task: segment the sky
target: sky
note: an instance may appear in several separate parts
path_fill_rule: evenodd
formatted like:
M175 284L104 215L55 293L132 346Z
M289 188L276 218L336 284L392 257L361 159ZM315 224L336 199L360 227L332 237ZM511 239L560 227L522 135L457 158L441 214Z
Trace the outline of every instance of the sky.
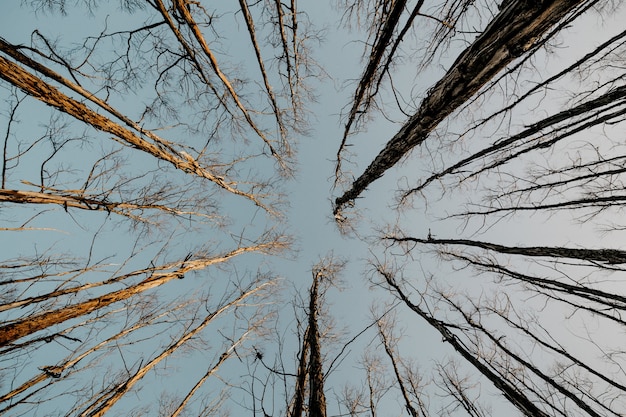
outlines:
M368 256L367 244L357 239L342 236L334 223L331 213L331 197L332 177L337 141L341 131L340 115L349 97L352 83L345 80L358 78L361 51L357 44L348 42L351 34L338 28L335 20L329 18L337 13L329 6L313 7L304 1L301 6L309 10L311 20L323 30L324 39L315 56L328 74L322 80L313 83L318 102L310 104L311 128L307 135L299 138L299 166L294 178L287 186L289 201L286 230L294 236L297 250L285 256L269 260L255 256L236 263L243 273L246 267L268 269L262 265L268 262L285 283L285 298L289 297L297 290L304 290L310 285L311 267L329 253L349 261L343 276L345 289L341 292L329 293L329 314L341 318L338 324L350 338L369 323L370 293L367 287L365 260ZM0 19L3 37L10 42L29 44L34 28L51 37L59 36L59 43L68 45L79 42L87 34L97 33L103 26L102 15L110 15L106 25L111 29L133 23L133 17L121 18L114 5L106 12L106 6L100 6L92 16L80 7L68 7L66 16L41 12L34 14L26 7L14 3L6 8ZM71 219L59 208L51 212L42 224L55 224L55 231L46 233L13 233L11 237L0 240L0 251L8 258L48 249L52 253L66 253L75 257L85 256L95 230L103 224L99 216L82 213L72 213ZM189 381L189 364L183 363L166 378L158 378L142 388L140 395L130 400L151 401L152 396L160 397L162 390L179 381ZM133 250L131 234L125 240L119 229L101 231L94 252L101 248L116 248L116 259ZM39 135L45 119L31 125L27 120L19 126L21 135ZM365 148L370 155L384 139L386 131L372 127L367 136L377 136L378 140ZM251 230L260 215L241 215L242 229ZM28 100L24 104L34 115L45 111L45 105ZM65 355L63 346L57 346L56 355L38 359L42 365L53 361L52 357ZM237 32L224 37L246 44L247 40L241 38L243 28L239 27ZM115 104L121 109L133 109L133 101L142 98L132 98ZM145 249L147 258L159 248L158 242L152 242L152 246ZM13 223L29 216L9 215L3 219ZM40 407L38 415L46 415L55 405ZM78 147L73 150L76 154L75 160L81 161L83 149ZM284 300L286 304L281 311L290 315L292 307ZM191 247L198 242L185 238L185 244ZM250 60L251 56L233 56L237 60ZM8 97L7 89L2 87L3 100ZM350 379L350 371L346 374L341 379ZM291 334L291 349L295 340ZM351 360L359 360L355 353ZM203 236L195 236L199 241ZM272 347L264 347L271 352Z
M371 306L387 305L392 299L371 283L372 274L369 260L382 254L382 247L371 245L371 239L390 223L398 222L408 231L425 238L429 230L441 237L465 236L496 239L501 244L517 244L537 238L557 244L575 243L591 237L589 228L564 218L517 217L489 228L438 219L454 211L466 201L467 195L453 195L407 210L395 211L395 190L399 184L412 181L418 172L428 172L428 151L416 151L409 162L391 170L371 187L357 203L361 219L357 219L357 233L342 234L332 218L332 200L339 192L333 189L334 158L343 132L342 120L362 67L362 44L356 41L361 33L338 26L338 11L326 2L310 1L298 2L323 35L320 45L315 47L314 56L326 73L321 79L311 81L317 100L308 105L311 114L309 133L298 138L298 168L294 178L285 185L289 207L282 226L294 236L296 251L282 257L271 258L252 256L237 263L241 271L274 270L286 286L285 299L298 290L303 291L310 285L311 267L329 253L348 262L342 274L342 291L331 290L328 295L327 313L335 319L347 340L371 323ZM30 43L30 33L36 28L43 33L61 36L61 42L79 41L85 33L97 33L103 26L102 16L109 14L107 22L110 28L133 23L133 16L121 20L115 6L103 5L93 16L80 9L69 8L66 17L28 11L28 7L15 2L5 7L0 19L0 36L13 43ZM57 231L48 233L16 233L0 241L0 252L8 258L50 247L83 257L102 221L88 213L74 213L70 218L60 209L48 214L45 224L54 224ZM353 140L355 153L349 166L357 176L400 127L405 117L390 106L389 119L378 115ZM575 46L593 42L593 33L613 33L620 28L621 14L601 20L595 16L584 19L571 29L554 55L544 58L556 67L578 56ZM434 331L405 312L399 313L406 318L402 348L417 357L424 368L432 366L435 359L451 353L448 347L443 347ZM444 72L446 60L451 61L463 45L454 43L440 62L427 72L416 74L408 59L399 66L394 79L400 86L406 86L406 98L412 96L416 99ZM181 361L159 376L126 401L141 403L160 396L163 389L187 383L196 365L190 361ZM327 381L335 392L327 392L327 398L337 393L341 384L361 375L358 364L362 349L375 341L375 334L368 332L349 347L346 357L339 368ZM463 276L452 276L453 267L432 256L408 264L406 273L446 278L441 285L472 287ZM96 248L114 249L120 257L133 250L133 239L123 240L122 228L106 228L101 233ZM263 215L232 203L229 209L236 223L232 230L254 231ZM223 50L246 67L253 55L238 56L243 28L231 25L232 33L223 33ZM182 242L177 248L184 252L207 238L200 232L174 237ZM481 394L494 401L494 410L509 410L486 383ZM20 133L36 135L41 131L41 122L22 121ZM151 242L136 261L149 258L160 248L160 241ZM142 101L139 94L117 103L121 109L131 109ZM29 217L2 209L3 222ZM30 101L24 105L33 115L43 111L43 105ZM287 302L281 309L281 321L291 321L291 306ZM226 240L229 232L217 232L208 242ZM450 130L460 129L466 121L459 119L451 122ZM192 289L203 277L193 277L185 291ZM74 150L79 164L84 150L78 145ZM291 350L295 348L293 335L286 330ZM1 86L2 101L8 97L7 88ZM531 108L526 116L532 118L538 115ZM551 108L549 104L539 110L547 113ZM37 415L46 415L45 405ZM393 98L386 94L384 101L391 102ZM473 192L471 186L465 190L470 196ZM523 124L523 115L514 123ZM64 347L57 346L59 356Z

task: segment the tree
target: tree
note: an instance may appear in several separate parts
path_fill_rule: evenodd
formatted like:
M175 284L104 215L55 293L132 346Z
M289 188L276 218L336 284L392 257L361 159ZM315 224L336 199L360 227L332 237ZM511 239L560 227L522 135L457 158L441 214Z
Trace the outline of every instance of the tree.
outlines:
M624 230L621 219L623 195L623 147L612 130L623 123L623 71L618 56L624 47L624 32L612 32L588 50L576 49L570 58L556 64L568 26L592 14L616 10L609 2L536 2L510 1L502 3L436 83L426 91L397 133L334 203L334 215L343 228L350 220L346 211L364 191L404 157L407 161L396 191L395 209L403 214L379 234L384 250L372 259L374 281L396 295L402 304L440 334L442 342L449 344L466 368L479 373L524 415L619 415L624 413L623 394L626 378L619 364L624 358L613 335L622 332L624 254L617 236ZM389 28L399 40L405 33L403 23L414 20L422 2L413 10L398 2L404 14L394 15L390 8L380 21L367 21L379 36L372 43L369 63L375 62L376 71L365 71L352 101L338 155L339 166L354 122L362 122L381 95L380 86L386 78L394 95L402 96L387 63L381 61L381 44L390 63L394 58ZM482 415L467 399L472 389L448 390L469 415ZM441 366L440 385L462 387L454 367ZM560 242L574 226L585 231L569 242ZM458 3L448 9L464 13L477 6ZM421 63L433 59L432 48L420 51ZM447 35L450 42L463 36L459 27ZM434 35L439 51L450 44ZM615 238L598 240L592 237L599 231ZM566 102L557 92L567 91Z
M335 340L332 318L324 311L327 306L326 294L329 289L341 287L339 275L345 264L331 254L314 265L311 270L311 283L305 300L297 296L292 305L295 319L289 322L289 327L296 325L292 330L298 341L296 351L291 356L288 352L290 348L280 335L284 329L284 323L274 327L277 334L270 337L270 343L279 343L278 354L271 363L261 347L255 347L255 354L248 365L250 377L246 390L252 401L251 411L261 410L264 415L269 415L268 410L292 417L312 416L323 417L327 415L327 406L325 392L326 373L333 364L327 360L328 348ZM276 390L279 398L265 395ZM255 387L258 381L262 387L260 395ZM278 405L284 402L284 407Z
M179 0L127 0L114 4L35 0L21 4L24 11L45 17L31 27L0 35L0 66L2 146L0 201L0 415L191 415L316 416L339 415L481 416L494 415L561 416L618 416L626 413L623 336L625 299L622 205L625 198L623 127L625 110L623 6L610 0L474 1L340 0L332 13L318 13L321 2L269 1L227 3ZM325 77L335 60L358 79L349 88L341 129L336 130L332 215L347 240L339 241L313 225L293 225L291 204L309 190L297 175L300 165L314 164L320 182L333 175L324 166L326 143L315 135L315 152L300 156L301 136L333 124L323 112L340 113ZM316 253L295 251L294 241L334 254L303 271ZM357 43L365 46L361 64L347 61ZM330 41L316 47L326 29ZM351 169L365 165L353 178Z
M220 35L214 31L226 10L213 9L196 2L121 2L116 9L87 2L69 7L63 2L36 1L26 7L62 22L67 14L91 13L94 28L81 39L61 39L48 28L34 28L29 42L5 32L0 40L0 61L4 108L1 198L4 239L33 243L4 250L2 262L2 323L0 327L2 413L103 415L113 407L137 415L175 414L208 412L217 405L205 403L199 393L222 389L219 378L210 378L225 361L248 349L247 342L263 332L263 324L271 314L269 303L279 287L274 273L249 261L233 263L233 259L251 254L276 255L290 249L290 239L280 227L283 210L281 184L294 168L294 137L307 126L303 106L309 95L305 84L313 69L307 54L306 20L292 4L239 4L236 19L247 26L256 72L240 71L215 50ZM158 383L169 366L163 364L186 357L213 365L183 394L170 389L170 403L134 406L129 394ZM237 214L228 209L233 200L243 208ZM256 219L254 228L245 228L250 218Z
M370 165L335 202L334 213L340 215L342 208L361 194L367 186L380 177L413 148L423 142L439 123L474 96L477 92L516 59L533 53L561 28L595 2L555 1L536 2L514 1L502 2L499 11L470 46L461 53L446 73L429 91L417 111L388 143ZM373 84L372 75L368 70L361 80L346 126L346 132L338 153L339 165L346 138L361 102L361 86ZM399 24L397 14L390 13L384 23L392 27L380 30L387 35ZM423 1L415 8L419 11ZM392 60L393 50L387 60ZM414 19L415 11L409 19ZM372 56L371 60L380 61Z

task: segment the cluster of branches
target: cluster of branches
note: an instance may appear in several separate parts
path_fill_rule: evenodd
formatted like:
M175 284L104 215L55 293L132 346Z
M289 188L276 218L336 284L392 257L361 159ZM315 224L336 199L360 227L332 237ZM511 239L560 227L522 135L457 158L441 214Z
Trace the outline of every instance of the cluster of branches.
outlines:
M392 209L403 213L382 237L384 256L373 261L377 284L396 296L408 316L416 315L450 347L456 366L441 366L433 382L449 388L458 408L473 416L489 414L472 397L472 388L453 370L462 369L482 377L477 382L499 391L505 400L527 416L582 415L589 416L622 415L626 409L623 399L626 379L623 367L623 312L626 293L623 283L626 258L619 235L624 229L624 147L621 139L624 120L624 69L625 31L608 32L587 50L576 47L569 58L560 62L558 46L568 45L568 30L590 16L621 10L609 1L511 1L475 7L490 18L447 68L444 75L427 90L396 134L334 202L333 213L341 228L351 220L346 213L373 183L404 159L409 169L402 172ZM380 88L383 73L391 77L389 65L405 32L401 22L416 18L415 9L431 10L418 1L414 10L404 2L379 2L380 13L365 16L362 26L372 29L369 60L351 103L337 157L338 179L348 137L378 97L382 101ZM462 39L458 20L449 35ZM600 231L616 239L595 239L592 233ZM391 93L413 85L390 84ZM374 2L353 2L350 11ZM584 227L585 237L567 233ZM438 13L432 21L451 22ZM421 329L409 319L408 328ZM429 57L429 48L423 48L422 57ZM456 6L461 2L437 2ZM454 234L445 237L440 230Z
M416 111L363 172L334 203L334 214L339 221L343 218L342 209L353 202L370 184L379 178L389 169L398 163L402 157L426 140L431 132L443 121L467 102L486 85L515 60L532 54L552 36L595 2L577 2L555 1L537 2L511 1L503 3L501 9L472 43L462 51L443 77L429 90ZM345 144L344 138L337 157L341 160L341 151ZM356 97L354 105L359 106L360 99ZM366 74L368 78L360 81L365 84L371 76Z
M350 135L361 126L374 108L386 113L384 105L376 105L377 97L386 79L390 82L396 102L400 104L402 94L393 88L392 71L394 62L402 59L401 46L416 27L424 30L429 23L436 22L434 29L426 36L422 33L417 33L417 37L424 39L423 47L426 52L421 56L419 61L412 57L412 61L417 68L424 68L432 61L436 54L457 31L463 24L463 20L470 9L474 8L473 1L459 0L443 4L428 4L423 0L419 0L413 4L407 0L391 1L340 1L340 6L344 11L344 18L347 24L354 21L367 33L367 49L364 70L359 80L347 114L343 136L337 154L335 173L335 183L340 182L342 175L342 163ZM424 9L433 10L425 14Z
M297 350L293 355L293 364L287 353L291 348L281 336L286 330L278 323L268 342L271 346L268 355L262 347L255 347L255 356L248 365L250 380L242 387L246 393L246 402L254 415L260 410L263 415L283 414L292 417L312 416L323 417L328 415L325 391L325 384L330 365L326 355L330 353L328 346L332 341L332 320L327 311L326 293L331 288L338 286L339 274L344 266L344 262L330 256L314 266L311 271L311 285L308 290L308 297L293 303L295 320L289 322L289 326L297 338ZM270 354L276 355L272 362ZM277 344L279 349L273 349Z
M619 415L624 409L623 397L626 386L626 375L619 365L623 352L601 332L623 328L622 313L626 299L618 285L601 285L599 270L611 273L625 270L621 267L626 261L626 252L619 250L554 247L510 247L487 242L463 239L424 239L390 234L384 238L390 246L402 248L405 253L419 252L419 246L434 247L439 255L450 262L455 262L479 287L481 274L496 275L499 289L492 295L464 293L430 282L424 290L416 291L414 282L420 280L384 263L376 263L378 274L408 308L422 318L442 336L464 360L493 384L511 404L515 405L524 415ZM577 325L584 325L587 314L602 323L598 333L588 330L581 340L597 353L592 355L574 346L568 332L563 332L550 323L549 316L569 314L567 327L577 333ZM523 259L531 258L550 267L535 265L531 272L522 272L518 261L502 259L502 255L513 255ZM522 301L529 293L536 302ZM449 311L445 318L436 311ZM478 252L469 249L483 249Z
M374 285L397 300L334 352L328 348L335 339L326 310L325 292L336 284L340 263L325 260L313 268L311 286L295 315L296 353L287 360L282 326L268 304L277 300L275 276L264 271L245 272L257 253L263 257L289 249L289 241L277 228L281 218L280 180L290 176L296 163L293 136L306 128L305 106L311 95L305 82L316 70L307 53L313 35L295 1L241 1L233 7L181 0L123 1L117 13L131 14L132 18L97 21L101 31L69 46L34 27L29 41L0 36L0 77L4 100L0 201L3 242L17 242L0 261L0 413L24 414L40 412L100 417L110 410L135 415L220 414L224 399L237 388L245 392L241 406L255 415L327 416L330 377L354 344L372 328L376 334L362 356L363 384L350 384L337 397L339 414L376 416L392 400L411 416L454 415L487 416L491 409L478 399L483 390L500 393L503 400L526 416L623 415L626 410L622 312L626 305L623 277L626 251L602 244L496 243L506 235L511 240L506 219L527 213L570 220L572 211L595 228L606 220L612 233L625 229L620 217L624 196L624 145L610 136L619 133L625 110L624 61L626 31L615 34L560 66L539 67L538 59L550 60L550 48L569 26L611 5L608 0L406 1L340 1L345 21L356 20L366 35L365 65L349 106L337 154L336 185L346 179L342 167L351 135L361 130L375 110L390 113L381 97L386 86L407 120L372 161L334 202L333 213L339 224L346 225L346 212L371 184L418 148L432 159L415 164L428 173L405 180L396 200L411 224L398 222L382 238L385 261L374 260ZM465 47L417 103L407 106L392 75L414 28L430 31L419 46L418 72L433 68L460 40ZM476 222L486 238L416 234L410 204L423 196L427 207L438 206L427 195L438 184L454 206L437 213L445 224L460 220L459 235ZM440 338L445 357L428 377L401 344L404 318L417 333L416 317ZM148 380L157 387L171 360L188 358L195 363L187 386L162 396L157 410L147 402L136 405L128 396ZM224 30L233 18L244 30L250 57L236 63L219 50L231 47ZM242 386L217 372L233 356L251 379ZM273 364L251 338L269 335L278 352ZM70 13L64 2L40 0L28 6L51 13ZM471 179L475 185L464 208L458 203ZM425 273L432 258L439 263L432 277ZM553 91L572 91L566 103ZM559 99L560 108L541 105ZM245 233L236 229L255 220ZM95 14L93 1L83 5Z
M295 159L295 136L306 129L306 102L312 97L306 80L316 74L307 46L315 36L295 2L241 2L236 6L203 4L199 1L123 1L116 5L96 5L88 1L67 7L64 2L35 1L22 6L46 14L51 22L66 15L90 16L84 38L64 39L65 33L47 33L56 26L33 27L29 41L7 33L0 34L0 85L3 103L0 208L3 254L0 265L0 412L101 416L114 407L134 415L205 415L223 406L198 393L223 389L225 381L212 377L229 357L249 354L245 342L261 332L278 288L274 274L255 268L252 253L270 257L290 249L290 240L278 229L282 215L281 179L291 176ZM146 380L157 385L171 358L189 358L209 365L183 395L166 386L162 404L124 400ZM231 17L248 30L244 42L251 54L234 58L254 63L246 67L221 52L221 43L236 40L220 38L221 25L232 25ZM257 219L251 232L238 230L253 218Z
M277 325L267 342L271 345L278 345L278 349L268 351L259 346L255 347L255 356L248 364L249 380L243 384L245 407L255 415L284 415L292 417L312 416L321 417L333 414L356 416L377 416L382 409L385 414L391 412L408 413L413 417L435 415L434 408L439 406L437 401L431 403L425 389L428 384L416 361L400 354L401 330L397 313L398 303L373 307L370 318L360 329L352 325L344 329L337 329L338 320L332 314L328 294L330 289L343 289L343 281L340 277L346 262L329 255L311 269L311 285L306 292L298 292L292 304L294 318L286 325ZM454 388L457 381L453 369L446 368L440 372L450 373L449 382L436 395L462 397L475 410L481 409L461 386ZM340 391L333 378L334 374L348 374L348 380ZM356 363L349 356L360 351L361 340L370 339ZM297 338L296 350L293 349L286 336L290 333ZM457 400L450 408L456 408Z

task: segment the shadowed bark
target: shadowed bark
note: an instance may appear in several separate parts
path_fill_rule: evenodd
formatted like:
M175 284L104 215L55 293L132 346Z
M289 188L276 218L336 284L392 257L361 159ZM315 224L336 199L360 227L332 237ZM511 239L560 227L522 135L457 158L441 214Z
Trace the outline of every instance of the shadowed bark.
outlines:
M290 417L300 417L303 415L307 389L306 382L307 382L310 346L309 345L310 338L308 334L309 330L308 325L302 337L302 343L299 354L298 365L296 372L296 378L293 397L289 414Z
M320 281L324 279L332 279L323 272L323 270L314 271L313 283L310 290L309 307L309 318L307 334L308 336L308 345L310 350L309 375L309 398L308 417L326 417L326 401L324 393L324 375L322 365L321 338L318 326L319 292Z
M347 204L351 204L370 184L379 178L413 148L423 142L437 125L474 95L483 86L515 59L523 55L537 43L547 31L583 2L562 0L531 2L517 0L508 2L505 6L493 19L477 39L465 50L459 56L443 78L430 90L417 111L392 139L386 145L365 170L340 197L336 197L333 212L338 220L342 218L341 211Z
M593 249L577 248L555 247L515 247L505 246L489 242L485 242L465 239L442 239L430 238L422 239L413 237L393 236L386 236L385 239L398 243L416 243L438 245L458 245L476 247L493 251L505 254L512 254L533 257L542 257L576 259L591 262L599 262L609 264L622 264L626 263L626 251L614 249Z
M510 382L503 378L495 372L477 356L465 346L461 340L451 330L456 327L434 317L427 311L414 304L398 285L392 273L379 266L378 272L408 308L422 318L432 327L440 333L444 341L450 343L454 350L458 353L479 372L487 378L507 399L511 404L518 408L518 410L528 417L548 417L549 415L535 405L531 399L526 396L523 392Z
M455 173L461 172L473 162L509 151L509 153L492 161L488 162L485 166L470 173L463 172L464 178L469 178L487 170L496 168L528 152L549 147L561 140L572 136L587 129L615 120L626 113L626 109L622 109L626 95L626 87L621 86L611 90L597 98L585 102L537 122L522 131L510 137L496 142L489 146L434 174L422 181L420 185L404 192L401 198L405 199L410 195L421 191L434 181ZM555 137L550 137L545 131L552 128ZM576 120L580 116L584 116L582 120ZM529 143L524 143L525 139Z
M352 102L352 106L348 115L348 119L345 125L343 137L337 153L337 161L335 171L336 180L338 179L341 168L342 153L345 147L348 136L351 130L352 124L356 121L358 113L365 113L372 97L365 97L367 92L371 89L375 81L375 74L380 71L379 66L390 43L396 27L399 23L400 18L408 1L404 0L399 0L392 3L390 11L386 14L384 22L380 29L366 66L360 80ZM415 7L418 12L424 1L420 1ZM393 56L393 50L389 54L388 62L390 62ZM394 46L402 39L401 35ZM411 23L412 19L410 20L406 27ZM411 16L414 18L417 12ZM365 109L361 110L362 105Z
M155 272L150 277L131 287L116 291L56 310L44 312L34 316L20 319L0 327L0 346L5 346L23 337L71 319L82 316L106 307L111 304L125 300L143 292L160 286L168 282L179 278L188 272L203 269L211 265L224 262L236 256L247 252L268 250L276 245L273 243L236 249L219 257L184 261L181 265L177 263L169 267L175 270L171 272Z

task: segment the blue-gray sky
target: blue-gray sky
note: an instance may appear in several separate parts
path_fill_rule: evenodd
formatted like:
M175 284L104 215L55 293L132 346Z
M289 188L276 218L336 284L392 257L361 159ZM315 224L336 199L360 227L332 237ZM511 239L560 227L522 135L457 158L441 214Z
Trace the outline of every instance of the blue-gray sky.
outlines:
M363 35L358 29L348 30L340 26L338 10L325 2L303 1L299 6L323 35L320 44L313 43L313 57L327 74L310 82L317 100L306 105L310 113L308 134L298 137L298 166L294 178L286 181L284 187L289 206L279 225L293 236L297 250L284 257L267 258L255 255L239 261L236 268L241 274L272 270L282 278L286 289L280 310L280 325L293 324L289 299L294 289L304 290L310 286L310 267L329 253L348 261L342 274L343 290L328 292L328 315L334 318L344 340L348 340L371 322L371 305L383 305L393 298L368 280L373 276L369 260L384 253L382 247L371 243L382 227L399 224L408 232L424 237L429 229L439 237L477 237L514 245L540 240L542 244L575 245L591 240L597 245L613 241L594 232L598 224L579 225L573 216L517 216L484 229L474 222L465 227L462 221L441 220L444 216L458 211L480 188L473 182L459 192L438 199L436 190L427 205L418 202L414 208L396 210L396 189L417 180L418 176L430 171L430 152L436 152L467 124L466 113L450 121L439 139L414 152L402 166L390 170L357 200L356 234L341 235L332 217L331 201L341 191L333 189L334 158L343 132L342 120L362 69ZM34 14L27 5L12 4L5 7L0 20L1 36L10 42L29 44L34 28L68 46L81 42L85 34L97 35L107 23L109 29L135 24L134 15L122 19L117 5L101 5L91 14L81 7L68 7L68 16L42 12ZM54 224L55 231L5 233L0 243L0 251L6 259L45 249L86 258L91 240L103 221L100 217L82 213L67 214L60 208L33 224L44 227ZM620 29L623 13L610 16L583 18L559 37L552 53L537 58L537 67L560 68L568 61L580 57L576 50L583 45L594 45L596 34L603 39ZM400 127L405 118L394 105L392 95L386 93L382 96L387 118L377 113L360 133L350 138L354 155L345 167L357 176ZM233 218L233 225L208 237L202 232L176 233L172 253L189 251L196 246L217 242L226 248L237 240L230 233L253 234L265 225L265 214L230 197L224 199L225 209ZM407 58L399 62L394 72L394 86L410 104L405 107L411 110L418 102L420 97L445 70L447 65L465 45L459 41L451 44L449 48L428 71L419 72L411 65L410 46L406 48ZM122 406L131 407L152 402L177 385L188 387L205 369L196 365L195 358L183 358L147 378L136 395L131 395ZM416 358L427 374L436 360L451 353L436 333L405 311L400 311L405 340L401 346L404 353ZM493 290L489 279L480 280L454 271L450 265L433 255L415 259L408 258L406 272L420 287L430 275L442 287ZM328 380L330 387L327 398L340 393L342 383L349 382L359 384L363 374L358 365L362 352L375 338L371 330L349 347L344 360ZM256 70L250 49L240 54L247 43L245 28L228 22L237 21L232 14L220 18L231 31L221 34L220 51L249 72ZM114 227L108 222L95 247L110 256L113 264L133 250L135 230L126 230L126 226ZM516 128L563 105L555 100L519 113L510 125ZM48 118L27 120L22 117L19 135L39 135ZM213 279L212 272L202 273L187 280L180 294L207 289L202 280ZM131 112L143 104L141 93L117 100L116 105ZM462 153L492 138L480 137L449 147L451 154ZM160 248L161 242L148 239L150 245L132 262L148 262ZM485 402L493 401L495 411L504 403L487 383L481 390ZM4 224L28 217L3 207L0 212ZM28 98L23 106L36 117L45 111L44 106ZM238 364L224 367L224 377L236 382L242 369ZM89 149L77 145L66 158L80 162ZM295 351L297 339L290 329L284 329L288 350ZM271 341L258 341L270 358L275 350ZM495 93L483 105L485 109L500 104L500 97ZM245 392L233 390L233 403L241 403ZM169 339L154 337L154 352ZM495 137L504 133L506 127L490 126ZM0 91L3 100L9 99L9 91L3 83ZM64 346L56 346L55 359L65 355ZM333 357L339 345L329 346L328 355ZM284 358L286 365L295 366L292 357ZM35 358L42 366L51 358ZM47 415L45 406L41 406L37 415ZM80 133L81 127L75 121L71 126ZM555 318L554 328L558 328L561 318ZM526 76L531 80L537 75L530 72ZM216 279L226 278L216 271ZM166 233L157 233L162 240Z

